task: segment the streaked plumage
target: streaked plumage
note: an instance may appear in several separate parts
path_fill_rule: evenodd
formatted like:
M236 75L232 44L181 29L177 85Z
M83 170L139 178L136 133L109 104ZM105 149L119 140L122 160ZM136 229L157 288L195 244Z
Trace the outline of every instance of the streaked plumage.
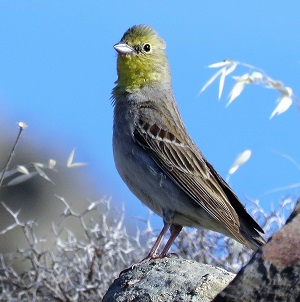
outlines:
M164 218L164 228L147 258L163 257L183 226L202 227L222 233L233 238L248 247L255 249L265 242L258 232L263 232L259 225L252 219L231 189L207 161L192 140L186 130L179 113L174 99L169 68L165 52L165 43L152 28L143 25L132 27L125 33L120 42L114 46L118 53L117 69L118 73L118 79L113 90L114 110L114 123L113 144L115 163L121 177L133 193L146 205L156 213ZM160 241L169 227L171 230L171 237L160 255L156 255Z

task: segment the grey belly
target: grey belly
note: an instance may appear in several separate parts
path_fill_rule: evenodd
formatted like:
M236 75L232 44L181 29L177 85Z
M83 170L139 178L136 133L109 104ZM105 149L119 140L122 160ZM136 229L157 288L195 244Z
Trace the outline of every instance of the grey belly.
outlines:
M124 144L120 144L120 140L114 139L113 143L115 164L120 175L131 191L148 207L154 212L162 217L163 208L173 211L174 215L173 222L183 226L202 227L220 232L231 236L226 228L224 228L223 224L217 221L212 217L195 201L190 197L163 172L150 156L146 156L146 151L141 147L132 143Z

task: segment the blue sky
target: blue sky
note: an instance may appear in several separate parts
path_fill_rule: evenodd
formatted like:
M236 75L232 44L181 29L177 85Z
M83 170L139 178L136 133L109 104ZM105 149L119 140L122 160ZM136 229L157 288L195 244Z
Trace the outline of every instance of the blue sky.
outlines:
M224 178L238 153L246 149L253 149L252 158L231 177L230 184L242 201L246 204L246 197L260 200L263 207L269 210L271 203L276 207L282 197L299 195L299 187L266 195L270 190L299 183L300 167L278 154L286 154L300 165L299 112L295 104L284 114L270 121L269 116L275 107L278 93L258 86L248 87L244 92L229 108L225 108L226 98L233 82L228 79L222 100L218 101L218 87L215 83L199 96L199 90L214 72L206 66L227 58L248 63L261 68L271 77L282 81L293 89L296 95L300 96L299 85L300 53L299 33L300 25L299 17L300 1L186 1L171 1L149 1L145 2L127 1L63 1L51 0L35 1L1 0L0 5L0 98L1 110L0 127L13 137L17 131L16 123L21 120L29 124L22 140L44 147L41 158L61 157L66 158L72 149L76 147L76 160L90 163L85 169L87 179L97 188L103 188L99 193L99 199L103 193L123 203L129 215L146 217L148 211L129 191L118 175L114 165L111 143L113 110L109 96L116 80L116 53L112 46L119 40L127 28L136 24L148 24L155 28L167 43L167 52L172 73L174 93L184 121L192 137L207 158ZM234 74L239 75L244 71L237 70Z

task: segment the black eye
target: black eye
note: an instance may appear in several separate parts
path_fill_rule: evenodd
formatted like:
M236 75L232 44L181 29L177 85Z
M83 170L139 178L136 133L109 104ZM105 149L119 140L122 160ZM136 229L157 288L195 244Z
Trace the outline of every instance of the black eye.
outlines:
M151 49L150 43L149 45L148 43L144 45L143 48L145 52L149 52Z

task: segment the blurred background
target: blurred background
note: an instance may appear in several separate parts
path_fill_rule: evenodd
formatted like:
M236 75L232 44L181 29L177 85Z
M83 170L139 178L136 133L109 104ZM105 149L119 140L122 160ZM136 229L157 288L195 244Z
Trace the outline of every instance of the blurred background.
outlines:
M295 94L299 95L300 42L298 44L300 3L296 1L254 1L248 2L226 1L191 1L184 3L180 1L165 2L161 1L141 2L48 0L40 1L2 0L0 6L0 169L4 169L5 163L18 131L17 123L22 120L28 125L17 148L11 167L32 162L44 162L51 158L57 161L57 172L50 172L54 185L38 176L18 186L0 188L0 199L14 210L21 209L22 218L36 219L40 225L53 221L50 210L58 213L63 209L54 194L59 195L84 208L89 200L97 200L105 196L111 198L116 209L124 205L127 223L133 230L139 221L137 217L147 218L148 210L130 192L120 178L114 166L111 141L113 109L110 98L116 76L116 53L113 46L130 26L137 24L148 24L155 28L167 43L167 53L172 73L174 92L181 114L191 136L207 158L224 178L237 155L246 149L252 149L252 158L232 176L229 183L245 205L249 199L258 200L266 211L276 208L283 198L298 196L300 183L299 128L299 112L296 101L287 112L270 120L269 116L276 106L278 95L275 91L257 86L247 87L240 97L226 109L227 96L234 82L226 79L222 100L218 102L218 84L214 83L200 95L200 89L215 71L206 67L211 64L228 58L253 65L263 69L269 76L292 88ZM67 169L65 165L70 152L76 148L74 161L84 162L88 165L77 169ZM12 221L4 218L6 211L0 208L1 230ZM161 218L153 217L154 225L161 227ZM238 70L233 74L240 75L248 70Z

